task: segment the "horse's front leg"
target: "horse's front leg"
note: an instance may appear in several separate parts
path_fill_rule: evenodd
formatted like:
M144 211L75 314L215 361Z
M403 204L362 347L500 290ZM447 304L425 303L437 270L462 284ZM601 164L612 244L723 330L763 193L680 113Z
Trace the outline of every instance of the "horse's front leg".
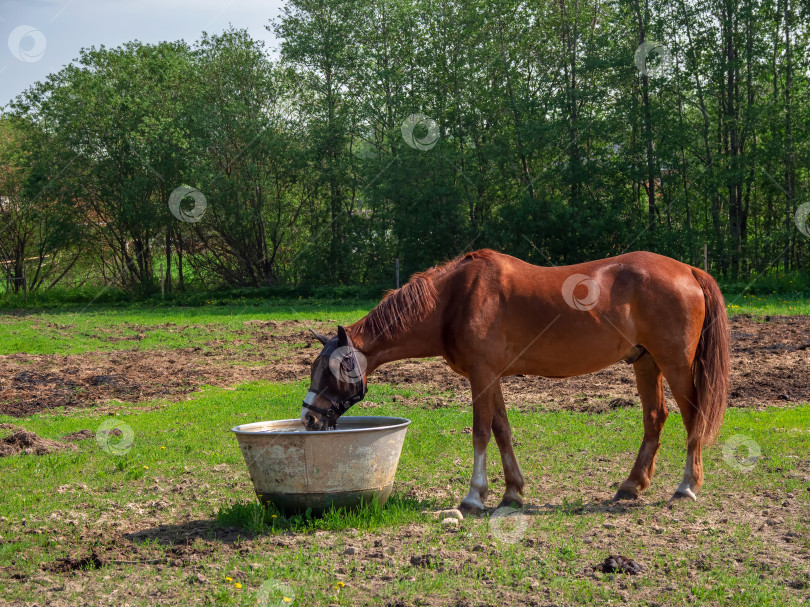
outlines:
M481 514L484 509L484 503L488 494L488 483L486 469L486 457L487 447L491 434L492 413L490 409L480 406L474 401L473 422L473 447L474 451L473 464L473 469L468 493L459 506L459 510L465 514Z
M523 507L522 495L524 486L524 478L513 449L511 428L508 420L499 381L498 383L496 401L497 407L493 414L493 429L501 456L506 487L504 495L498 507Z
M471 387L473 395L473 444L474 452L473 469L469 492L458 508L464 513L482 513L488 492L488 483L486 471L486 451L493 429L500 452L505 473L506 491L500 505L521 506L523 502L520 496L524 483L522 473L515 457L511 441L511 431L506 414L499 378L486 375L471 375Z

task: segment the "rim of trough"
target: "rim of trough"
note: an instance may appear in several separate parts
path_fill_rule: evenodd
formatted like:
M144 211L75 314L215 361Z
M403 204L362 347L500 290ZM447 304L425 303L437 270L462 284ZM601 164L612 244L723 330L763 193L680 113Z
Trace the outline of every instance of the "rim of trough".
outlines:
M294 435L301 436L316 435L327 436L345 433L361 433L405 428L412 423L410 419L398 417L378 416L344 416L339 419L350 424L359 422L369 427L355 428L346 428L342 429L338 426L336 430L324 431L292 430L288 431L272 430L273 425L279 426L291 423L301 423L298 418L265 421L239 425L231 428L231 431L238 435L256 436L261 435L271 435L275 436ZM261 426L261 430L249 428Z

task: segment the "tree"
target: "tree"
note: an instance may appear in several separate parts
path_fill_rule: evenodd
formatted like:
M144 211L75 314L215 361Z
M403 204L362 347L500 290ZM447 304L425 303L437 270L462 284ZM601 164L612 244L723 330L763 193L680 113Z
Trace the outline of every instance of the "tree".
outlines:
M60 156L54 142L32 125L22 120L0 117L0 258L7 283L15 293L27 293L55 286L75 266L81 255L80 243L82 235L81 219L75 205L60 204L58 189L52 187L52 170Z

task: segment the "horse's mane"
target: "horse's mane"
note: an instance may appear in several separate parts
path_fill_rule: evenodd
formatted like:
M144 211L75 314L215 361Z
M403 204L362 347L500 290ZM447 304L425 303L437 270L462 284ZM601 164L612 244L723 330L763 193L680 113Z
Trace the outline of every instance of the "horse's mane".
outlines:
M407 330L434 311L438 300L438 292L434 284L435 279L453 269L465 261L480 258L489 258L498 254L488 248L468 253L457 258L414 275L402 288L387 291L380 303L358 322L364 330L375 336L394 337Z

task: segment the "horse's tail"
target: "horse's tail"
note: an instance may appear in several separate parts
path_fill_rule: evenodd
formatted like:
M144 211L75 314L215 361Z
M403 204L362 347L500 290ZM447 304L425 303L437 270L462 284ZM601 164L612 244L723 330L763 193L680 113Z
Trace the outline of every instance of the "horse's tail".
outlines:
M693 436L705 445L715 442L723 421L727 402L730 366L729 357L729 324L723 296L715 280L707 273L697 268L692 268L692 273L703 291L705 304L705 315L692 369L694 383L697 397L695 405L697 412Z

